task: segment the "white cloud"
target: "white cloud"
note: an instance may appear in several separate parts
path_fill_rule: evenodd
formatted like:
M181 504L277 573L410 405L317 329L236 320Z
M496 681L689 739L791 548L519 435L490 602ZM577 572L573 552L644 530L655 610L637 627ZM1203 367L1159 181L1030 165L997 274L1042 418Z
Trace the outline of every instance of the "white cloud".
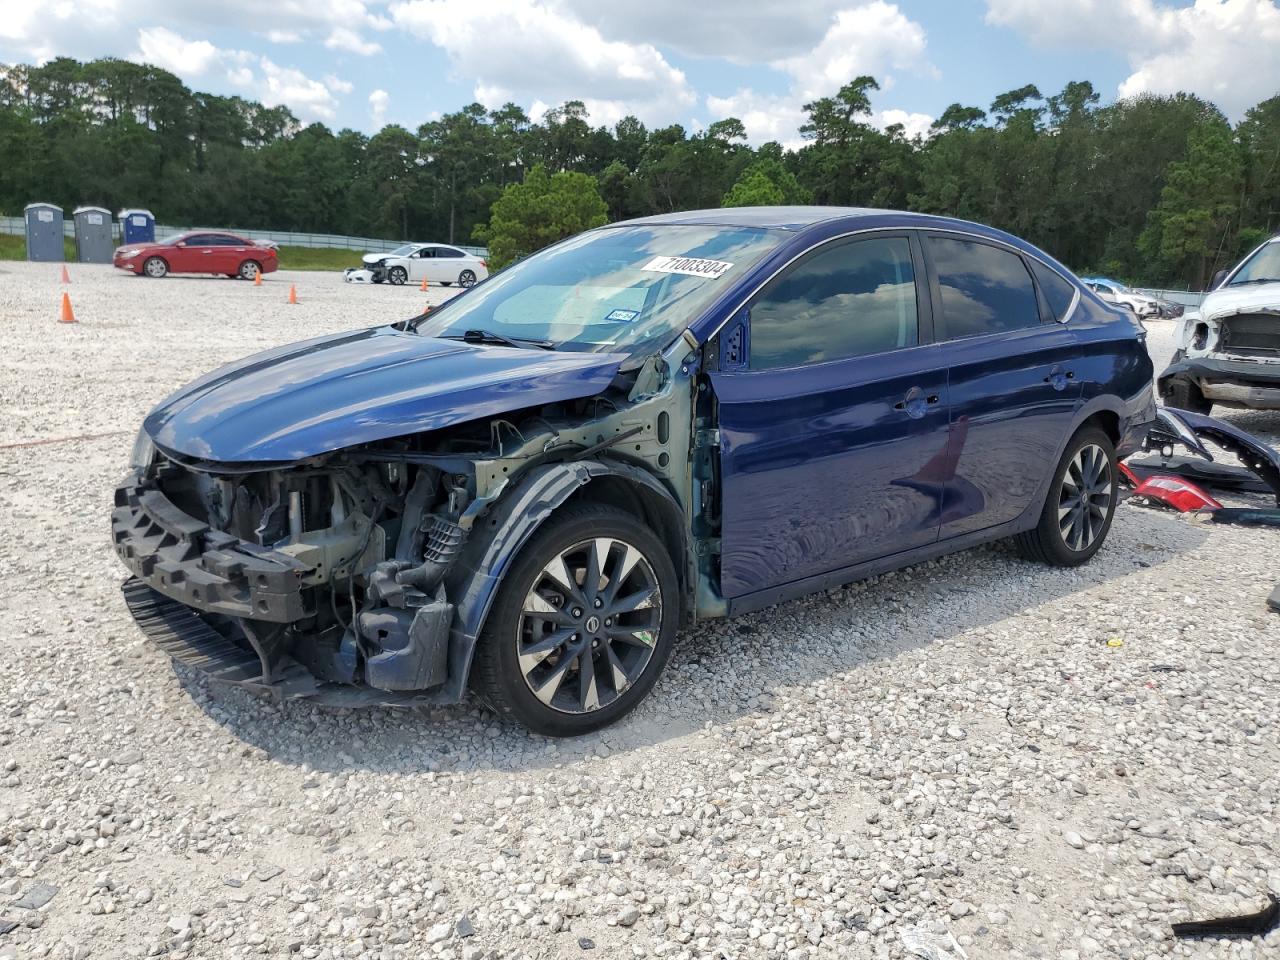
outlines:
M368 97L371 125L376 130L385 125L385 118L390 98L388 92L382 89L376 89Z
M262 56L259 62L262 72L261 82L255 85L258 98L268 106L287 105L302 119L307 120L332 120L336 115L336 100L324 83L314 80L295 68L283 67Z
M762 94L750 89L740 89L727 97L707 96L706 106L716 118L735 116L742 120L753 143L777 140L790 148L804 144L797 131L805 119L803 104L818 98L835 94L840 87L862 74L873 75L885 90L893 85L893 70L914 71L936 76L938 71L926 59L927 38L923 27L906 17L896 4L873 0L860 6L837 11L811 51L773 61L772 66L790 76L790 88L785 94ZM911 134L926 116L893 109L872 117L873 124L883 127L901 121ZM892 113L897 119L880 120Z
M917 23L907 18L895 4L874 0L860 7L839 11L819 43L811 50L801 55L775 61L775 66L789 73L795 80L797 93L806 98L829 95L858 75L871 74L886 88L892 85L892 69L918 69L936 73L925 59L926 38L924 29Z
M138 61L153 64L176 74L186 76L198 76L207 75L213 67L220 65L223 61L223 52L206 40L188 40L163 26L140 30L138 34L138 51L134 58Z
M332 93L339 94L348 94L352 92L353 88L353 84L338 77L332 74L326 74L323 79L324 84Z
M1172 6L1152 0L1060 0L1050 6L1033 0L987 0L987 23L1014 28L1042 46L1086 45L1113 49L1127 56L1132 72L1117 88L1121 97L1147 93L1165 94L1188 91L1212 100L1235 120L1250 106L1274 94L1280 86L1280 7L1270 0L1197 0L1189 6Z
M381 52L382 48L380 44L372 41L367 41L355 31L345 27L335 27L324 42L325 48L341 50L364 56L369 56Z
M397 0L388 10L396 25L445 49L457 74L474 80L476 100L494 107L509 99L527 104L536 99L551 103L590 98L593 123L635 112L671 120L697 100L683 72L672 66L652 44L606 39L597 28L583 23L549 0L494 0L481 6L469 0Z
M927 114L896 109L881 110L873 115L871 123L879 129L884 130L893 125L901 125L905 136L909 139L918 136L927 138L935 118Z
M299 32L293 30L277 29L268 30L265 36L270 42L278 44L292 44L302 42L303 38Z

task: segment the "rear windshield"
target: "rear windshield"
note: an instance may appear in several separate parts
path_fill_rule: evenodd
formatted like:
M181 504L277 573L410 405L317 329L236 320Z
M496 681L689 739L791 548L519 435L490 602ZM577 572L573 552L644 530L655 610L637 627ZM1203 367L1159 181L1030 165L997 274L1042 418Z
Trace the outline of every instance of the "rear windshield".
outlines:
M474 329L514 339L551 341L557 349L586 352L615 352L636 355L658 349L690 324L729 285L787 238L785 232L753 228L691 225L640 225L605 228L584 233L540 252L500 272L464 296L435 311L417 329L426 336L459 336Z

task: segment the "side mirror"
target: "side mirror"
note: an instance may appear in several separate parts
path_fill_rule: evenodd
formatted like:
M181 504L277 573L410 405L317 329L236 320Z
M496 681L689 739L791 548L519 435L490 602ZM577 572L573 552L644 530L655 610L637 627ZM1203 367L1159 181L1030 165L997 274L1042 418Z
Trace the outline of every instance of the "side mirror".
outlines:
M1216 290L1225 280L1228 274L1228 270L1224 269L1219 269L1213 276L1209 290Z
M188 245L187 244L184 240L176 245L180 248L184 248Z

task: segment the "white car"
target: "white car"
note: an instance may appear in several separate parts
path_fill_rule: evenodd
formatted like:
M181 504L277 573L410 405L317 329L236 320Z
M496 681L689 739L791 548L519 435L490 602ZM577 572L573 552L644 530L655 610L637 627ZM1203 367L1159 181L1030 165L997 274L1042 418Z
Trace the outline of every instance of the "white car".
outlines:
M1167 405L1207 415L1213 404L1252 409L1280 410L1280 236L1275 236L1255 249L1232 271L1221 271L1197 311L1188 310L1183 318L1172 363L1158 378L1158 390Z
M432 284L470 286L488 277L487 262L481 258L449 245L425 243L410 243L388 253L368 253L362 258L365 268L370 271L372 282L379 283L385 281L392 284L419 283L424 279Z
M1160 303L1157 299L1146 294L1137 292L1118 282L1103 278L1082 278L1082 281L1105 301L1132 310L1139 318L1155 318L1161 315Z

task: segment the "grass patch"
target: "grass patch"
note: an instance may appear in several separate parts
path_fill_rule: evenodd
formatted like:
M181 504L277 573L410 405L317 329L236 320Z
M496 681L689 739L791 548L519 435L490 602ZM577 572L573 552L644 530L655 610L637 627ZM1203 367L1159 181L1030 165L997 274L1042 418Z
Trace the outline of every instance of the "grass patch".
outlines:
M361 265L362 251L333 248L315 248L281 245L278 250L280 268L286 270L334 271Z
M21 235L0 234L0 261L23 261L27 260L25 237ZM76 256L74 239L64 238L64 257L67 262L75 262Z

